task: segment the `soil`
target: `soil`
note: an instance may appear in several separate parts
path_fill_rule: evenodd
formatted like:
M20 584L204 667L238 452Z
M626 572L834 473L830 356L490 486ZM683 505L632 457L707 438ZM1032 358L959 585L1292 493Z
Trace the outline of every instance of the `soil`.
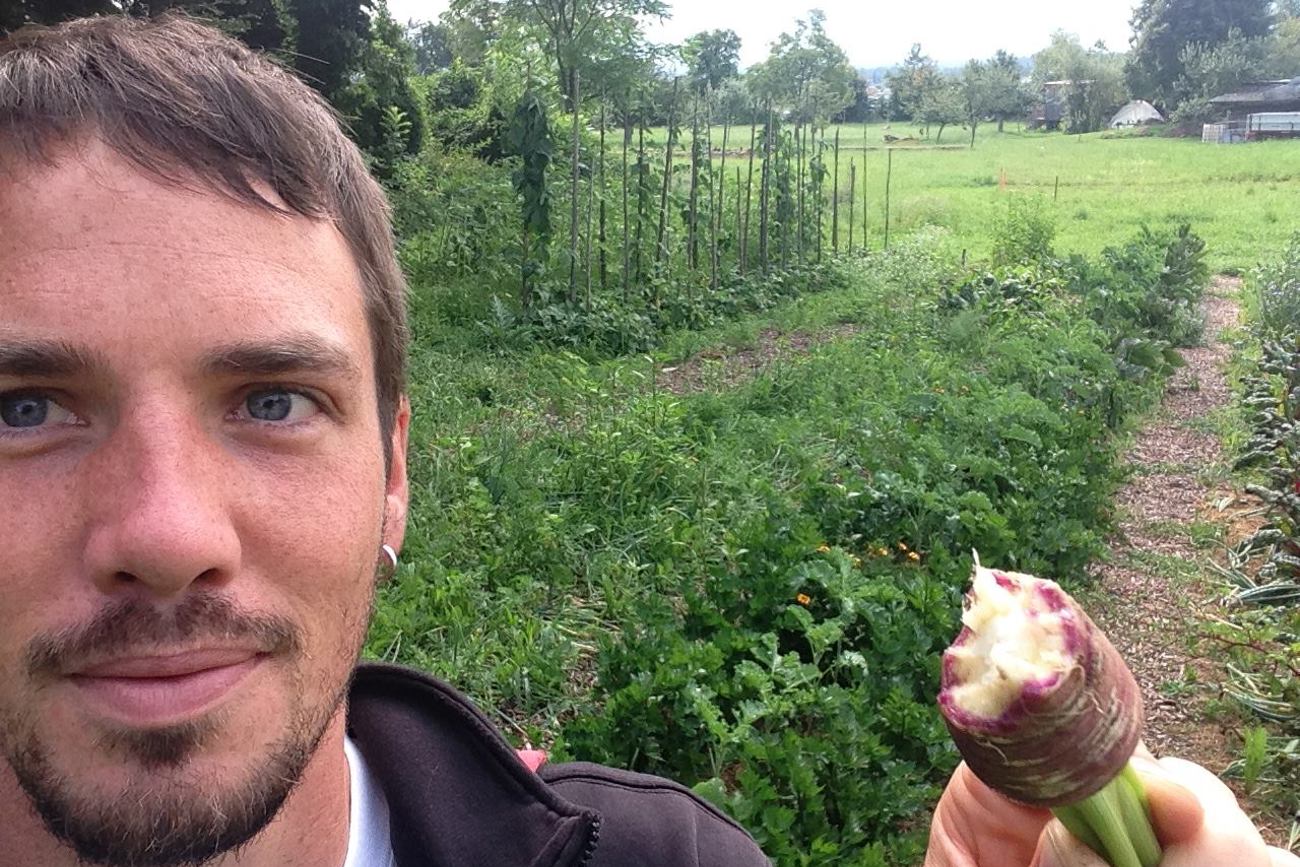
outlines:
M1086 606L1128 662L1142 690L1146 711L1145 743L1157 756L1176 755L1221 773L1241 754L1241 719L1221 700L1227 677L1223 664L1201 638L1201 625L1216 616L1224 594L1207 565L1214 553L1204 547L1206 540L1229 541L1249 533L1258 523L1258 507L1229 487L1210 478L1226 461L1218 438L1204 429L1207 420L1233 403L1225 371L1231 352L1223 333L1237 325L1240 310L1235 300L1240 280L1218 276L1204 302L1205 328L1202 344L1181 352L1186 364L1171 379L1158 412L1137 435L1125 458L1132 475L1118 494L1119 519L1108 560L1100 566L1096 586L1086 594ZM1263 812L1240 790L1238 795L1274 845L1284 845L1284 829L1270 826Z
M806 354L822 344L851 337L862 330L862 326L854 324L839 324L810 332L802 331L786 333L773 329L762 330L753 346L735 350L720 348L705 351L677 364L664 366L658 370L656 380L657 388L681 395L735 388L758 376L778 361Z

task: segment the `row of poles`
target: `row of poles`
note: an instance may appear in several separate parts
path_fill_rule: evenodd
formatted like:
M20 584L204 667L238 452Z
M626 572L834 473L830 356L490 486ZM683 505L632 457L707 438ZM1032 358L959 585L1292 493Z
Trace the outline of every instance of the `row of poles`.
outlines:
M711 289L729 266L742 276L822 260L826 248L826 218L830 218L829 248L832 255L841 252L842 222L847 226L846 250L866 249L869 228L869 198L866 184L867 125L863 125L862 177L855 156L847 164L847 203L842 195L841 132L838 126L829 142L826 128L805 123L784 124L769 105L762 125L751 118L747 148L733 148L733 123L722 124L721 152L715 150L710 100L695 97L683 213L685 267L701 277L706 268ZM670 272L674 260L674 221L669 214L675 201L682 204L681 188L676 179L679 146L678 90L675 83L657 190L644 124L634 124L629 114L621 130L621 290L626 301L634 286L646 286L648 279ZM574 113L571 158L569 248L569 302L578 301L581 269L589 302L595 281L603 292L612 282L609 241L610 240L608 117L602 103L595 166L587 166L585 197L580 183L583 173L582 140L577 113ZM886 149L884 197L884 248L889 244L893 149ZM660 280L649 279L651 300L657 304ZM728 174L728 157L742 161ZM828 181L832 190L828 203L825 188ZM847 204L846 221L841 221L843 205Z

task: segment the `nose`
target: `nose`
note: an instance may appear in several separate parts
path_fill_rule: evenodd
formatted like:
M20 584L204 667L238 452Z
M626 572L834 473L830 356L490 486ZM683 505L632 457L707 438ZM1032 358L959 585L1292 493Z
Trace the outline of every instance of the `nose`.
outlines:
M91 517L85 550L86 566L97 587L106 594L122 593L127 587L146 590L159 599L176 598L196 583L212 588L226 584L235 575L240 559L240 541L232 522L227 494L228 474L220 444L181 411L137 407L130 418L123 418L88 462L81 499Z

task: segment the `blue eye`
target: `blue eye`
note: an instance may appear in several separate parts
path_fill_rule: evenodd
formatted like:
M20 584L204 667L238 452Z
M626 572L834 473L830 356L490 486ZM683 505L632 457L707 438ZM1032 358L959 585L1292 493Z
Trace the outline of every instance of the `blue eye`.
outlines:
M0 427L21 430L28 430L40 428L50 423L63 423L76 422L76 417L49 397L40 393L28 392L12 392L7 394L0 394Z
M0 418L6 426L17 428L38 427L45 422L49 414L50 402L46 397L28 395L0 397Z
M248 394L244 402L244 409L251 420L262 422L297 422L309 418L318 411L318 407L312 399L298 392L281 388L269 388L255 391Z

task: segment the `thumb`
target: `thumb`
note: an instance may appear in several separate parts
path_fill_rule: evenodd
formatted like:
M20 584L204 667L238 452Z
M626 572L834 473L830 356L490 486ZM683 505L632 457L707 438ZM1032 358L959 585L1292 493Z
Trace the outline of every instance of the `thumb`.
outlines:
M1089 847L1073 836L1059 820L1053 820L1045 828L1039 839L1037 848L1030 867L1108 867L1107 863Z

